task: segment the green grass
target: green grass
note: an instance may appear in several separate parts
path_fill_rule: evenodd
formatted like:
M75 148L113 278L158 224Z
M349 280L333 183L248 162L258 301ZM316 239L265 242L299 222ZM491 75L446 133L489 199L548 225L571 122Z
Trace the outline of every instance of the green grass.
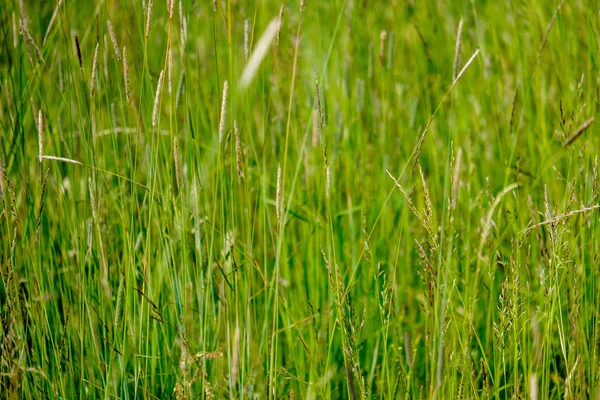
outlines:
M597 125L590 121L600 108L600 15L595 1L479 1L308 1L302 14L299 0L286 1L281 29L247 88L239 80L246 65L245 20L250 56L269 22L279 16L279 2L218 1L216 13L208 0L176 2L171 20L165 1L154 0L149 36L145 35L148 1L38 2L4 0L0 16L0 398L189 398L298 399L600 398L600 239ZM122 60L118 61L106 22L111 21L121 57L127 55L130 101ZM41 161L38 140L38 115L44 116ZM97 78L92 82L94 52L98 43ZM224 81L229 85L221 131ZM183 15L188 33L181 35Z

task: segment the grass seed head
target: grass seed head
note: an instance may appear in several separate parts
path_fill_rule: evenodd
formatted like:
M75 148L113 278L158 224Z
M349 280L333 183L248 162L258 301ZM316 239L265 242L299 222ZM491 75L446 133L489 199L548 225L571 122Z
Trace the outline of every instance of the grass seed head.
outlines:
M163 80L164 70L161 70L159 77L159 78L156 91L153 111L152 116L152 126L154 127L157 125L159 112L160 102L162 90Z
M37 127L38 131L38 159L41 164L43 157L43 152L44 130L44 115L42 111L43 110L39 110L38 115Z
M228 90L228 81L225 81L224 84L222 98L221 110L219 128L219 143L221 143L223 139L225 129L226 121L227 102Z
M99 43L96 43L96 45L93 60L91 77L90 82L90 96L92 99L94 98L95 90L96 75L97 71L98 55Z
M127 53L126 46L124 46L123 49L123 72L124 76L125 90L126 100L129 105L130 102L131 93L130 86L130 81L128 65L127 58Z
M107 24L111 41L113 45L115 55L118 61L121 61L121 56L115 33L112 24L109 19L108 21L107 19Z
M145 39L147 39L149 35L151 25L152 13L153 4L153 0L149 0L148 4L147 15L146 23L145 28Z

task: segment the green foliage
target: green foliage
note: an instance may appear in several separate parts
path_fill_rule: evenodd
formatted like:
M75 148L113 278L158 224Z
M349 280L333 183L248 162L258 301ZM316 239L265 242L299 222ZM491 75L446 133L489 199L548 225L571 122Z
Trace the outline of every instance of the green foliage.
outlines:
M34 2L5 0L0 9L0 388L4 398L299 398L303 399L600 398L600 338L598 128L593 122L600 103L600 13L592 1L367 1L349 0L286 2L280 15L280 3L261 1L70 1ZM245 67L254 71L246 88L239 82ZM259 58L261 36L265 33L266 54Z

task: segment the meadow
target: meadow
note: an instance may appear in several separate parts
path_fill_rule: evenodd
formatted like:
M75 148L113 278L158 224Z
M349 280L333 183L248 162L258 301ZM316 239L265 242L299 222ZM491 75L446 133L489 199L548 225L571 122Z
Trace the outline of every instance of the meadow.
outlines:
M209 0L1 0L0 13L0 398L248 399L600 399L600 183L598 175L599 129L593 118L600 109L600 6L589 0L440 1L436 0L287 0L283 1Z

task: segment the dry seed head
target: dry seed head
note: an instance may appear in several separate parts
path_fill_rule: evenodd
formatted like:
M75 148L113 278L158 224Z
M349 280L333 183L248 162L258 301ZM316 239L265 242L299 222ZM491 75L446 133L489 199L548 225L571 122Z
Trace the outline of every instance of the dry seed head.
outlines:
M313 69L316 87L317 107L319 118L318 125L317 123L318 130L319 140L322 145L323 145L322 131L324 123L323 111L322 109L321 102L319 85L317 73L316 64Z
M23 36L25 37L27 46L31 46L34 50L39 59L43 64L44 60L42 54L34 39L29 32L26 26L27 25L22 24L21 27L21 31Z
M182 1L180 0L179 3L179 7L180 29L180 51L183 56L185 46L186 34L186 22L183 14L183 10Z
M28 22L27 14L26 13L23 0L19 0L19 7L21 15L21 18L20 18L22 25L27 26Z
M103 62L105 79L107 80L109 79L108 70L108 41L106 37L106 34L104 34L104 37Z
M146 40L148 38L150 29L151 23L152 14L153 0L149 0L148 4L147 17L145 29L145 36Z
M283 22L283 19L285 7L282 3L280 10L279 17L279 25L276 36L276 47L280 46L279 45L281 30Z
M115 54L118 61L121 61L121 57L119 48L113 28L112 24L109 19L107 22L110 38L112 42Z
M79 165L83 165L82 163L76 160L62 157L52 156L47 155L43 155L42 158L42 159L47 160L57 161L75 164Z
M461 41L463 26L463 20L461 19L458 26L456 42L455 46L454 63L453 78L455 81L457 77L460 60Z
M529 383L530 390L529 388L530 394L530 399L533 400L538 400L538 387L537 376L535 373L530 375L529 380L530 385Z
M174 11L174 6L175 0L167 0L167 6L169 14L169 19L172 20Z
M221 112L220 116L219 131L219 143L223 142L222 141L225 129L226 119L227 98L228 94L228 81L225 81L224 84L222 98Z
M95 49L94 57L93 60L91 77L90 86L90 96L92 99L94 98L95 90L96 75L97 71L98 55L99 43L97 43Z
M464 73L472 63L479 53L479 51L481 50L477 49L470 58L465 65L457 75L453 83L456 84L460 78L461 78Z
M379 59L381 64L383 64L385 51L385 47L387 36L387 31L383 30L382 30L380 34L380 44Z
M159 77L155 98L153 111L152 118L152 125L153 127L157 126L160 101L162 89L164 70L161 70Z
M432 225L433 207L428 189L422 168L419 162L418 166L424 193L424 198L426 207L425 210L425 215L424 215L427 226L428 231L433 232L434 230Z
M244 25L244 49L245 59L247 62L249 55L249 20L245 18Z
M217 0L213 0L213 11L216 12L217 10Z
M282 164L278 163L277 173L277 177L276 200L276 212L277 218L280 222L281 221L282 211L282 201L283 203L282 194L282 172L281 165Z
M123 68L125 87L126 100L128 104L130 101L130 97L131 93L130 88L130 81L128 67L127 57L126 46L124 46L123 49Z
M43 157L43 147L44 125L44 116L42 110L39 110L38 117L37 125L38 133L38 159L41 164Z
M270 21L264 32L258 41L242 73L240 80L240 87L245 88L250 84L268 51L270 46L276 35L280 25L279 18L275 18Z

